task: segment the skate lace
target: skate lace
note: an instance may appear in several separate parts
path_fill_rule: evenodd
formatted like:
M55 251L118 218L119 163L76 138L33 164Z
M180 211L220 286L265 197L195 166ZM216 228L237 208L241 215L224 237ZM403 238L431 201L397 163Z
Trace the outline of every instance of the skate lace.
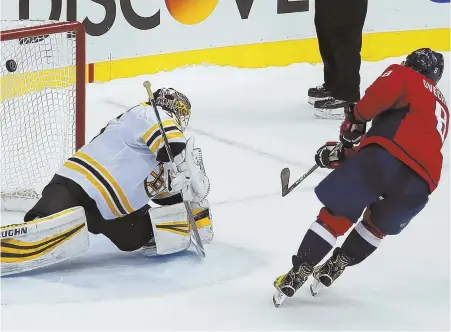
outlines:
M313 270L313 269L310 265L306 264L302 264L299 268L299 269L295 274L296 276L301 278L303 279L307 278L312 274Z
M339 254L337 257L335 262L338 267L342 269L343 269L350 264L350 258L348 256Z
M345 255L343 255L339 254L335 259L330 259L324 264L316 269L315 268L314 274L315 272L316 277L324 276L328 276L334 278L332 279L336 279L344 270L350 263L350 258Z
M338 254L335 260L330 262L331 263L329 267L329 274L333 279L334 280L338 278L344 271L345 268L349 265L350 261L350 259L345 255Z

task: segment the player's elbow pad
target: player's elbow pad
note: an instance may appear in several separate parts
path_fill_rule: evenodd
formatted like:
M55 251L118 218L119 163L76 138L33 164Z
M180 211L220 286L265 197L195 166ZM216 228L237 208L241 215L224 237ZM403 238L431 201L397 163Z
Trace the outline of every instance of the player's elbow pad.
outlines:
M176 143L169 143L170 148L173 156L174 157L178 155L183 152L187 144L179 142L174 142ZM159 162L166 162L164 163L170 162L169 157L165 146L158 151L156 159Z

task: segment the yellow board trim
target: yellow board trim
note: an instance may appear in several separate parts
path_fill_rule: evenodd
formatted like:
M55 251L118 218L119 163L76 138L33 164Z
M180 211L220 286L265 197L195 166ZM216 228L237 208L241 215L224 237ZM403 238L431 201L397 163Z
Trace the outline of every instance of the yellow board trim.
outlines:
M105 188L102 185L97 179L81 166L70 161L64 162L64 166L69 168L82 174L101 194L111 211L116 217L120 217L121 215L117 210Z
M321 59L316 38L308 38L306 39L288 40L194 50L124 59L100 62L94 64L94 82L106 82L119 78L125 78L171 70L181 67L203 64L244 68L263 68L273 66L287 66L292 64L305 62L313 64L321 63ZM401 56L409 53L418 48L429 47L438 51L450 51L450 28L429 29L364 33L363 38L362 59L366 61L379 61L391 57ZM75 72L73 66L65 68L19 74L8 75L0 78L1 100L7 99L47 88L66 87L75 83ZM56 80L53 78L65 76L67 81ZM86 65L86 81L89 77L89 66ZM25 85L24 82L33 82Z
M95 64L94 82L106 82L114 79L132 77L147 74L152 74L162 71L169 71L179 67L205 64L223 66L232 66L240 68L263 68L273 66L287 66L292 64L305 62L313 64L321 63L321 59L316 38L289 40L214 48L155 55L101 62ZM450 51L450 28L444 28L434 29L367 33L363 35L362 59L366 61L379 61L391 57L399 56L411 53L413 50L424 47L429 47L438 51Z
M134 210L131 206L124 192L120 186L110 173L104 167L91 157L85 153L79 151L75 153L75 156L85 160L87 162L96 168L101 174L114 188L118 194L120 199L125 207L127 211L130 215Z
M58 246L66 242L79 233L85 228L85 223L79 224L67 230L63 233L52 236L36 242L26 242L13 239L1 240L1 252L0 263L18 263L32 260L42 256L56 248ZM4 257L4 254L18 254L24 256L18 257ZM3 245L8 244L20 247L18 248L10 248ZM66 235L72 232L72 234Z
M161 136L151 145L150 150L153 153L155 153L163 141L163 137ZM166 134L168 141L175 138L184 138L184 135L179 131L175 132ZM169 143L171 143L170 141Z

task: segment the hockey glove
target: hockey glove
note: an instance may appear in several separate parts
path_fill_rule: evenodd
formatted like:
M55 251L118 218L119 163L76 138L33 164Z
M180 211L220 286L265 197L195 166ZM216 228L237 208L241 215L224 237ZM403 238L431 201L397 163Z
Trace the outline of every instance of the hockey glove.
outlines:
M315 157L315 160L317 165L322 168L334 169L338 167L345 157L343 146L337 150L332 152L332 151L339 142L328 142L317 150Z
M191 185L191 181L187 172L180 172L176 172L178 173L170 172L170 186L171 192L180 192Z
M174 158L178 169L178 172L170 172L170 182L171 192L182 192L184 201L201 202L207 197L210 189L210 183L208 178L205 173L200 149L194 147L194 136L187 140L186 150Z
M349 107L345 107L345 119L342 123L340 129L340 140L343 144L344 148L351 148L355 145L359 144L362 137L366 132L366 122L361 121L356 119L353 112L355 104L350 104Z

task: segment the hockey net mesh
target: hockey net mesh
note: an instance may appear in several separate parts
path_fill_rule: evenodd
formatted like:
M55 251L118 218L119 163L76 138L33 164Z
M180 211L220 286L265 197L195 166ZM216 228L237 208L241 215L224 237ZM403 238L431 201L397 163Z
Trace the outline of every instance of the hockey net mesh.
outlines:
M32 207L39 198L42 190L57 170L75 151L76 87L76 33L61 32L42 36L27 37L1 42L1 75L0 144L1 198L1 210L26 211ZM14 29L44 25L56 22L48 21L1 21L1 34Z

